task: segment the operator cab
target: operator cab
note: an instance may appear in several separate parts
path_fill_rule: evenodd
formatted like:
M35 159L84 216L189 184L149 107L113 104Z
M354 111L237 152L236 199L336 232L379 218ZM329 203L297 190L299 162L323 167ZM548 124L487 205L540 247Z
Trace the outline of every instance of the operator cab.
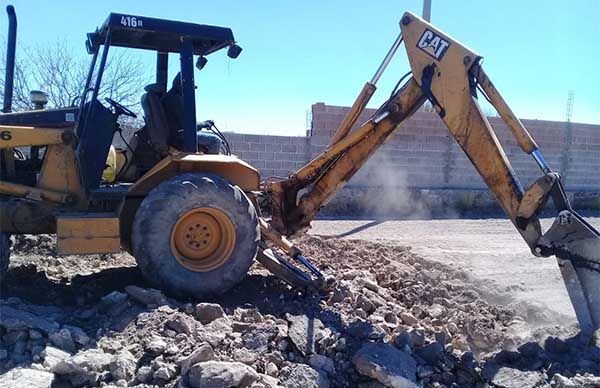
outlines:
M172 151L215 153L230 153L227 141L211 121L196 124L194 73L194 57L198 58L195 67L200 70L207 62L206 56L226 48L229 58L237 58L243 49L236 45L231 29L220 27L114 13L94 32L87 34L86 47L92 59L79 104L74 101L71 106L45 109L45 103L38 98L45 93L34 91L35 110L11 112L15 50L16 18L13 6L7 6L12 36L9 40L6 63L14 63L5 80L4 114L0 114L0 125L9 125L54 128L73 128L77 136L76 151L80 179L87 191L95 191L104 182L134 182ZM156 53L155 81L140 91L144 123L126 143L124 149L115 149L112 145L115 134L122 132L118 120L121 115L136 118L136 114L120 102L103 96L102 81L111 47L148 50ZM34 146L28 152L28 156L17 150L20 155L13 163L15 168L4 168L12 164L2 162L5 153L0 153L0 179L34 186L43 163L46 147ZM170 54L176 54L180 67L169 81L168 65Z
M227 47L229 58L237 58L242 49L236 45L231 29L220 27L121 14L111 13L101 27L94 32L87 35L86 48L92 59L79 109L81 113L76 131L79 141L77 152L84 184L89 189L96 189L100 184L109 153L116 152L113 179L135 180L168 154L171 149L187 152L214 151L210 145L216 135L199 135L195 108L194 57L197 57L196 68L201 69L207 63L206 56ZM135 135L123 150L112 150L111 145L115 133L121 130L117 121L120 115L136 117L135 113L117 101L106 98L107 107L100 101L101 87L110 47L122 47L156 51L156 81L144 88L141 104L144 114L144 125ZM180 69L169 83L168 74L169 53L179 55ZM226 141L216 129L217 141ZM212 122L199 127L214 127ZM124 160L119 167L118 160Z

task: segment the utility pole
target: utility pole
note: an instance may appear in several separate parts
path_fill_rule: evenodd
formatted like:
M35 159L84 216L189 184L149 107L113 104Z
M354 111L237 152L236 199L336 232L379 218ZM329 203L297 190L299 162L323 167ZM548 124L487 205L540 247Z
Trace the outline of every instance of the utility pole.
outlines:
M565 136L565 143L563 147L562 153L561 168L561 174L563 179L563 183L565 183L567 179L568 172L570 165L570 152L573 139L573 132L571 123L575 91L570 89L568 92L566 111Z
M431 0L423 0L423 7L422 16L426 21L430 22L431 16ZM433 112L435 111L431 105L429 101L426 101L420 109L423 111L429 111Z
M575 92L574 90L569 90L568 95L566 113L566 122L569 123L571 122L573 107Z
M431 0L423 0L423 10L422 15L423 19L424 19L429 22L431 21Z

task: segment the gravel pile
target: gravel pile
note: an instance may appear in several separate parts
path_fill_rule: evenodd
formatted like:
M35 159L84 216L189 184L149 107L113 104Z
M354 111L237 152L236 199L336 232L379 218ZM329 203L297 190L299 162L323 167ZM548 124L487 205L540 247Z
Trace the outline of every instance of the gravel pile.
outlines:
M305 237L297 242L325 271L336 276L338 281L330 294L325 297L293 290L256 265L243 283L218 299L205 301L176 300L145 286L128 255L56 258L42 249L32 251L28 247L35 239L19 244L0 298L0 387L152 387L361 387L365 388L426 386L431 387L596 387L600 386L600 347L583 344L562 329L553 328L559 336L549 336L547 328L532 329L528 322L544 323L544 313L519 305L496 305L485 302L482 291L462 271L422 259L406 248L358 241ZM73 269L67 264L78 261Z

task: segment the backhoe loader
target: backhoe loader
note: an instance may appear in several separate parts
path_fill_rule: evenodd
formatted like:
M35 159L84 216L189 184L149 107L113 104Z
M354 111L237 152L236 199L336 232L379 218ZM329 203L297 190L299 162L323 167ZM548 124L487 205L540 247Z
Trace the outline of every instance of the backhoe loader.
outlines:
M171 294L200 298L224 292L242 280L255 259L294 286L326 289L331 283L288 238L306 230L317 213L395 131L402 131L401 124L428 100L475 167L535 256L544 257L556 256L583 334L587 337L600 327L600 234L570 207L559 174L549 167L537 145L484 71L481 56L414 14L407 12L400 19L400 33L372 79L366 84L324 151L286 179L261 180L257 170L231 154L225 139L211 121L197 125L194 95L194 56L199 70L206 64L206 56L225 48L233 59L241 53L229 28L210 26L113 13L99 29L87 35L87 52L93 57L79 106L44 109L43 95L35 94L38 109L11 114L16 28L15 10L8 6L9 26L4 112L0 117L1 178L0 183L0 268L4 273L8 264L10 234L56 234L59 254L111 253L125 249L134 256L143 275L150 284ZM142 101L144 124L121 150L111 145L114 135L120 132L118 117L136 115L113 99L101 102L101 82L109 51L114 46L156 51L156 83L146 86ZM541 170L541 177L524 190L477 99L482 96L488 100L507 124L523 152L530 154ZM403 42L409 59L411 71L399 81L390 98L359 128L351 130L375 91L378 80ZM549 230L543 231L537 216L551 198L558 215ZM202 133L211 128L224 146L219 151L203 148ZM179 54L180 71L168 90L168 55Z

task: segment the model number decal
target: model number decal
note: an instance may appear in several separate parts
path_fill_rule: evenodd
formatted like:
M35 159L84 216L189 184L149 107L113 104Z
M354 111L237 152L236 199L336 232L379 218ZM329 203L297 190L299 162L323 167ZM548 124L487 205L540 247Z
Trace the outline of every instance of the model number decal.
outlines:
M12 133L9 131L4 131L0 132L0 140L7 141L11 140L12 138Z
M135 17L129 16L122 16L121 19L120 24L121 24L126 27L132 27L134 28L143 26L143 20Z
M429 29L426 29L417 43L417 47L436 59L441 60L445 54L450 45L448 41L438 34Z

